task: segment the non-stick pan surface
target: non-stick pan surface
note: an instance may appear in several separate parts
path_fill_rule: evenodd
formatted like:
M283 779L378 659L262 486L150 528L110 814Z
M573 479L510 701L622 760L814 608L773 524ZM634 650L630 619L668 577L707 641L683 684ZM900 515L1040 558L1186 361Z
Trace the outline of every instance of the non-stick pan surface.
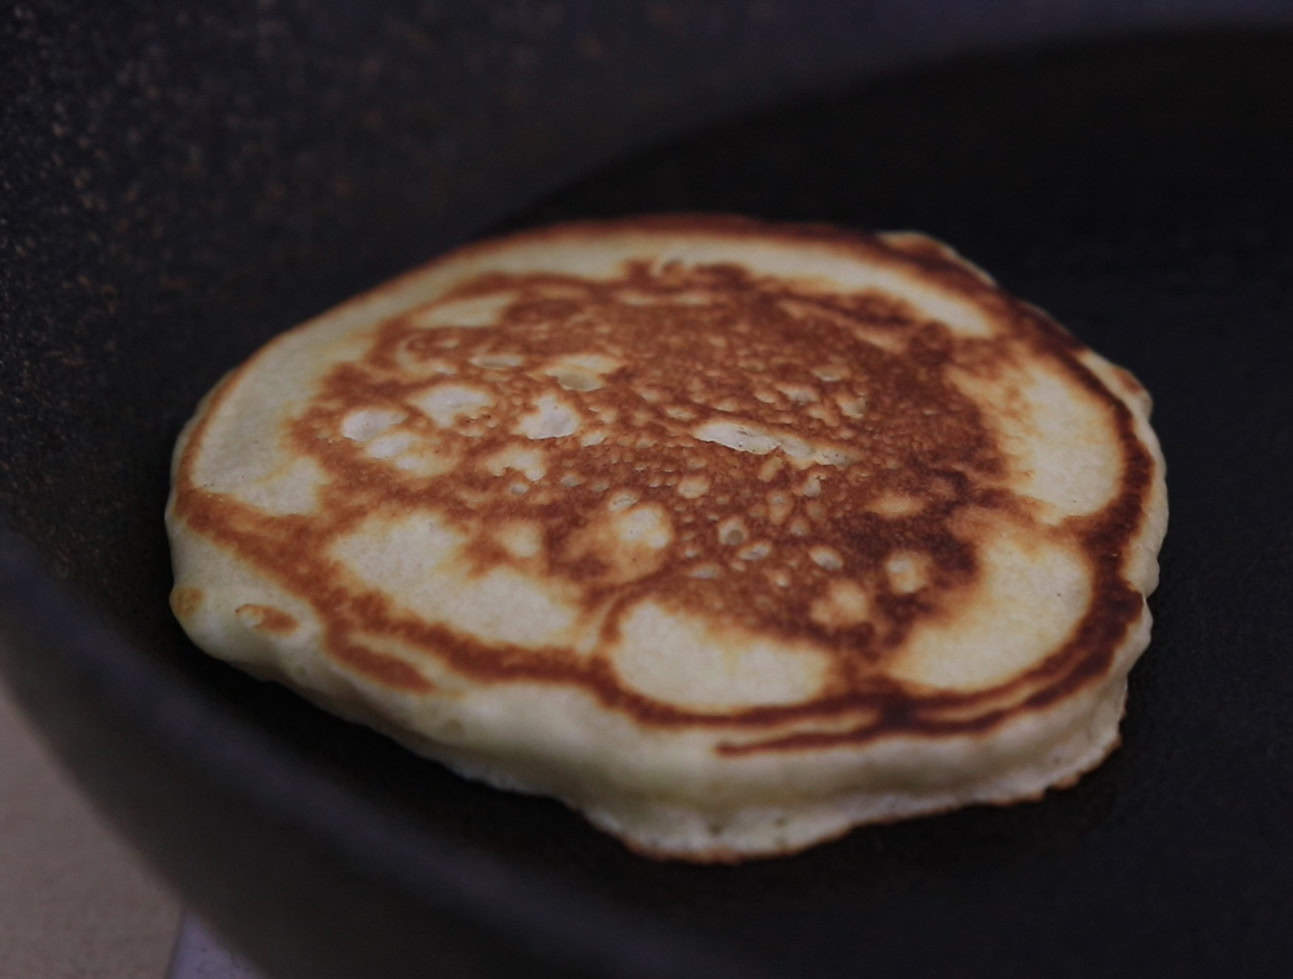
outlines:
M179 117L172 147L144 102L101 116L189 165L192 186L149 180L146 161L95 160L102 134L68 135L66 153L84 155L85 183L22 210L76 227L76 241L46 225L7 230L0 493L14 537L0 549L8 678L95 797L206 915L277 975L504 974L513 969L642 975L1285 975L1293 950L1293 655L1290 427L1293 423L1293 34L1191 34L966 58L888 75L715 126L617 163L506 221L508 228L568 217L660 210L721 210L866 228L918 227L950 242L1146 382L1168 461L1171 514L1151 648L1133 673L1123 748L1076 787L1034 803L865 829L796 857L726 869L659 864L633 856L554 802L501 794L466 781L199 655L168 617L168 565L160 520L169 446L200 393L268 336L439 247L446 233L405 214L412 192L364 182L416 178L365 154L361 120L335 173L331 211L300 200L292 180L320 180L316 145L265 132L228 147L201 142ZM179 201L149 197L192 194L193 225L175 221ZM112 189L91 184L108 166ZM285 217L275 200L302 205Z

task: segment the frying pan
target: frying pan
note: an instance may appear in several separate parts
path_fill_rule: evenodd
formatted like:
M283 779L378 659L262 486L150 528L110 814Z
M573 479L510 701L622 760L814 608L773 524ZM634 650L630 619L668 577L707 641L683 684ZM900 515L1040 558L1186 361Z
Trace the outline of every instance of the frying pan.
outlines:
M573 2L373 5L183 4L129 12L53 2L15 7L3 21L0 424L0 661L13 691L91 797L201 914L273 976L562 974L627 976L1285 974L1293 951L1293 787L1290 455L1293 295L1293 36L1280 3L883 4L860 10L813 0L712 5ZM270 335L471 235L565 217L653 210L723 210L860 227L917 227L949 241L1147 383L1168 460L1172 511L1152 647L1133 673L1123 748L1077 786L1031 806L982 808L860 832L793 858L729 868L694 868L637 859L554 802L491 792L198 654L168 616L169 563L160 519L171 443L202 392Z

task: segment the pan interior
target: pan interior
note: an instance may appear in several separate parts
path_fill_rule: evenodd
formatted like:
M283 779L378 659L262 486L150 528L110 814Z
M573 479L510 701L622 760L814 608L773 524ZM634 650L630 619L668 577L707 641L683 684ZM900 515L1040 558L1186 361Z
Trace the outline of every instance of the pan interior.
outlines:
M352 251L321 225L238 226L239 201L172 223L162 249L187 261L130 262L106 249L77 268L41 274L72 283L12 338L23 353L5 360L0 499L15 529L36 545L50 568L193 691L223 700L245 723L268 729L346 785L402 812L427 836L483 846L536 873L730 945L735 954L790 968L806 948L870 947L919 964L914 922L947 913L957 932L991 934L993 917L1023 893L1052 893L1060 880L1073 884L1062 932L1032 935L1039 947L1097 949L1122 905L1099 900L1103 890L1144 898L1145 930L1207 920L1210 899L1168 855L1167 840L1189 841L1188 816L1160 801L1192 797L1191 784L1261 784L1260 756L1231 748L1191 767L1147 732L1201 693L1209 671L1172 672L1167 652L1205 627L1172 577L1189 562L1199 588L1239 611L1262 602L1263 578L1239 596L1245 554L1266 551L1242 526L1213 547L1189 527L1242 488L1248 511L1276 515L1286 505L1262 479L1249 419L1286 417L1290 306L1293 127L1289 127L1293 37L1222 34L1131 41L972 60L880 79L728 122L615 163L513 216L490 233L568 218L697 209L870 228L918 228L952 244L1141 378L1158 402L1156 422L1172 468L1176 528L1167 545L1154 648L1133 677L1127 749L1074 790L1041 807L975 812L864 832L791 860L725 871L648 864L600 837L555 803L494 794L196 654L171 620L165 598L171 580L161 519L170 446L203 390L270 335L428 255L419 240L420 214L394 213L357 173L334 226L365 243ZM850 974L852 961L823 955L824 974ZM1253 640L1257 678L1274 651ZM1158 910L1148 881L1176 895ZM1161 844L1151 852L1130 848L1151 831ZM1240 874L1252 861L1241 851L1226 873Z

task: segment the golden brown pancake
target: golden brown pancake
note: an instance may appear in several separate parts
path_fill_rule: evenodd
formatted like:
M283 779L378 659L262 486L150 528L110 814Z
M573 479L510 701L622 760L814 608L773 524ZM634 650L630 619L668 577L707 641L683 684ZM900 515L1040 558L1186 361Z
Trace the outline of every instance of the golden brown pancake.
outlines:
M251 672L287 683L333 711L376 727L471 778L560 798L642 853L693 860L732 860L795 851L859 825L978 803L1031 799L1097 765L1116 744L1128 670L1146 645L1166 507L1164 469L1143 387L942 245L915 233L868 235L712 216L569 224L469 246L279 336L216 386L178 440L167 517L175 566L174 612L198 646Z

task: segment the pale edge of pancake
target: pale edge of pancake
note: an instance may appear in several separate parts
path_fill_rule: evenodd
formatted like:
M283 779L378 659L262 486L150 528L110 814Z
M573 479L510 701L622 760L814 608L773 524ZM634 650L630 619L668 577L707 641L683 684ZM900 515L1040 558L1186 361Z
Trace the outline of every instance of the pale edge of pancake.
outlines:
M1048 788L1070 785L1117 747L1128 672L1149 641L1151 616L1142 599L1142 613L1129 627L1108 672L1098 681L1043 708L1012 716L984 732L951 736L888 735L859 746L840 746L808 753L789 750L722 758L712 748L724 733L646 729L606 710L586 690L516 681L447 702L385 687L334 664L307 627L284 639L240 629L235 618L205 602L196 609L174 609L181 623L199 647L257 676L285 683L335 714L371 727L464 775L500 788L557 797L632 848L654 857L718 862L773 856L801 850L866 823L884 822L981 803L1003 804L1039 798ZM1085 349L1079 357L1130 408L1139 438L1157 464L1139 533L1124 557L1124 576L1145 597L1158 583L1157 553L1167 524L1165 462L1149 421L1149 398L1127 372ZM280 607L308 624L312 617L307 604L175 521L171 499L166 510L177 583L191 582L206 590ZM389 284L297 329L328 323L333 329L388 312ZM176 460L214 395L208 395L176 444ZM528 724L538 715L553 722L541 733ZM396 281L408 285L417 272Z

